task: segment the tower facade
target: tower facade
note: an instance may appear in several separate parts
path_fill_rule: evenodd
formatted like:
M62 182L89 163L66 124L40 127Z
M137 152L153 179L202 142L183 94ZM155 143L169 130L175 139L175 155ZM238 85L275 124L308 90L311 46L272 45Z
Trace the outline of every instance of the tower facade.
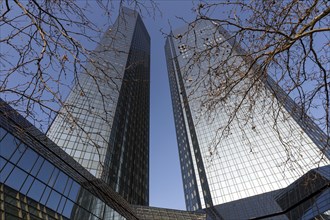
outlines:
M232 108L236 108L242 100L239 91L228 97L225 105L212 111L203 106L204 98L208 96L208 87L218 85L211 73L216 63L220 63L231 56L236 58L229 61L238 66L248 62L239 55L244 52L233 40L229 40L227 32L218 24L206 21L199 21L191 25L176 29L166 40L165 49L176 131L187 210L196 210L230 202L285 188L308 171L319 166L328 165L330 156L329 149L329 139L319 127L307 116L299 113L299 108L271 78L266 79L261 93L256 99L253 105L253 118L247 119L248 109L251 105L250 101L244 101L234 117L228 113ZM213 57L209 46L214 44L219 45ZM199 63L193 63L197 56L205 56L205 60L199 59ZM249 84L243 80L238 87L243 88ZM280 112L275 119L272 111ZM219 73L227 71L225 65ZM203 79L197 83L195 79ZM273 108L266 109L267 105ZM194 26L193 30L189 29Z
M126 8L122 8L118 17L113 26L107 30L97 47L91 55L85 71L81 73L66 101L47 133L47 136L96 177L101 179L111 186L114 190L124 197L131 204L148 205L149 191L149 113L150 67L150 38L139 14L135 11Z

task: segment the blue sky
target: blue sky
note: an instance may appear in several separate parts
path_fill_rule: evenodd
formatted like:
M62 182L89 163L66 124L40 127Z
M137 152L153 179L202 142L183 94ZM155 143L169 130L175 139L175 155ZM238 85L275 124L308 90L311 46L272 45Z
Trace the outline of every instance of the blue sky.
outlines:
M160 31L160 29L167 33L170 31L170 23L173 29L183 26L183 22L175 17L180 16L190 20L194 18L194 14L190 11L193 5L191 1L158 1L159 7L163 16L157 14L155 19L145 16L143 20L151 37L151 73L150 128L150 206L178 209L185 209L185 205L177 145L174 124L172 108L164 49L165 41L164 35Z

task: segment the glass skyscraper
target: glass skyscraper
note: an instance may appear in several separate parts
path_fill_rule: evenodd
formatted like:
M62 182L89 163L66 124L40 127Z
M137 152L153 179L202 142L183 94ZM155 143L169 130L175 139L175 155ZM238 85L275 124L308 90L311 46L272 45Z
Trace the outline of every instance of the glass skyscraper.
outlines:
M246 198L268 193L273 193L288 186L310 170L319 167L329 164L330 154L328 138L320 128L307 116L299 113L299 108L270 77L264 82L261 94L253 105L254 109L253 118L245 121L249 109L243 107L236 113L236 117L232 120L229 129L225 128L231 116L227 113L238 105L240 98L239 93L230 96L227 103L220 109L216 109L206 114L202 104L203 98L207 96L207 89L213 79L206 77L208 72L212 70L213 65L223 59L228 59L230 53L236 59L231 61L238 66L247 61L240 56L242 49L232 40L228 40L228 33L218 24L207 21L199 21L193 24L177 29L170 34L166 40L165 49L175 123L186 205L187 210L196 210L228 203ZM209 45L219 44L217 55L211 55L198 63L193 63L196 57L210 52ZM274 118L274 114L265 107L269 106L279 112L278 117ZM202 80L194 84L196 77ZM245 82L241 82L241 88L246 86ZM247 100L244 106L250 106ZM324 169L329 171L329 165ZM234 211L233 206L229 210ZM222 71L226 71L225 66ZM240 209L244 209L243 204Z
M150 73L150 38L140 16L137 12L127 8L122 8L118 17L113 26L106 31L102 39L90 57L90 61L87 65L86 70L81 73L66 101L47 133L47 136L96 177L101 179L108 184L131 204L148 205L149 191L149 107Z

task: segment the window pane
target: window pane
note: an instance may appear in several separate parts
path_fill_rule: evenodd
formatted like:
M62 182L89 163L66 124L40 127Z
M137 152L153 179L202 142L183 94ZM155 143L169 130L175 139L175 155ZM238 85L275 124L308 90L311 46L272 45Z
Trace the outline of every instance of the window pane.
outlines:
M4 182L9 174L13 168L14 167L11 163L7 163L3 170L1 171L0 180L1 183L5 183Z
M20 192L25 195L26 195L28 191L31 186L32 183L34 179L33 177L29 175L25 181L22 188L21 188Z
M7 134L1 142L0 147L0 155L7 159L11 158L10 157L17 148L17 147L19 143L10 133L7 133Z
M81 218L84 217L82 218L89 219L95 219L92 217L94 217L93 215L81 207L78 207L75 211L75 216L77 216Z
M53 189L48 200L46 206L54 210L57 210L57 208L59 204L60 198L61 200L61 195L55 191Z
M45 183L49 183L48 182L54 169L54 166L46 160L45 160L41 167L41 168L37 176L37 178L41 180Z
M58 214L59 213L62 213L65 203L67 199L64 197L62 197L59 205L57 209Z
M74 203L73 203L69 200L68 199L64 207L63 212L62 214L66 217L69 218L71 217L71 213L73 208Z
M21 157L27 148L27 146L26 145L22 143L22 144L19 145L13 155L11 156L10 161L14 163L15 165L17 162Z
M0 173L3 168L4 168L5 164L7 161L1 157L0 158Z
M7 131L1 127L0 128L0 142L2 138L6 135Z
M41 166L44 160L41 156L39 156L36 163L35 163L31 172L32 175L35 176L36 176L37 172L38 173Z
M78 199L78 201L79 199L78 204L88 210L89 210L91 205L94 200L94 196L87 190L83 189L80 192L80 194Z
M57 177L60 171L55 166L55 168L52 174L48 183L49 186L52 187L53 187L54 184L56 179L57 179Z
M80 186L74 181L73 181L69 196L70 199L74 201L76 201L77 196L80 189Z
M13 171L12 171L10 175L7 179L5 183L8 186L18 191L19 191L27 176L27 174L19 168L15 167Z
M47 187L46 188L44 192L40 201L41 204L46 204L47 201L51 191L51 188Z
M21 159L20 160L18 164L18 166L28 172L30 172L30 171L32 168L37 159L38 155L32 150L29 147L25 152Z
M68 196L70 189L73 181L70 177L69 179L65 189L64 194L66 196Z
M39 181L35 179L35 180L32 185L28 193L28 196L37 201L38 203L40 199L43 192L45 188L45 184L44 184Z
M5 218L7 220L17 220L19 215L19 208L14 206L9 205L5 203L5 213L6 211L5 215L6 213Z
M65 187L68 179L68 176L62 172L60 172L57 178L56 182L54 186L55 189L61 193L63 193Z

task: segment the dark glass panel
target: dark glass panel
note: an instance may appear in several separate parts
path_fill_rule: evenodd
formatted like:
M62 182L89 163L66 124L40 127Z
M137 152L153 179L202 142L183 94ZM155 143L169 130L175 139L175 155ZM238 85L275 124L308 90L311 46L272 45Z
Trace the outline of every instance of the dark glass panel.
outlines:
M75 203L73 203L69 200L67 200L62 213L65 217L70 218L71 216L72 211L74 204Z
M54 166L46 160L45 160L41 167L40 171L38 173L37 178L44 182L44 183L48 183L49 180L51 176L54 169Z
M63 209L67 199L64 197L62 197L58 207L57 210L58 213L62 213Z
M41 166L44 160L43 158L39 156L35 164L34 165L32 170L31 173L33 176L36 176L37 172L38 173Z
M58 192L63 193L64 190L68 179L68 176L62 172L60 172L58 176L55 184L54 187Z
M27 174L23 171L17 167L16 166L9 176L6 181L5 184L10 187L18 191L19 191L27 176Z
M1 127L0 128L0 142L5 135L6 135L7 131Z
M64 194L66 196L68 196L70 191L73 180L70 178L69 178L65 189Z
M16 220L18 219L17 215L18 216L18 213L19 209L15 207L6 207L5 218L7 220ZM8 213L9 212L11 213ZM17 211L17 214L16 213Z
M34 179L33 177L29 175L26 179L23 185L23 186L20 191L22 194L26 195L28 191L31 186L32 183Z
M94 200L94 197L89 191L82 188L80 191L78 200L78 204L88 210L89 210L89 209L91 205Z
M32 214L36 216L39 216L40 211L35 208L37 205L33 206L29 206L29 208L30 216ZM33 217L32 219L34 220L34 219L38 220L37 219L39 220L40 218Z
M13 155L11 156L10 161L14 163L15 165L17 162L21 157L24 153L27 148L28 147L24 144L20 144L17 148Z
M74 181L73 181L69 195L69 197L72 201L76 201L79 190L80 190L80 186Z
M78 219L77 220L82 218L82 217L86 219L93 219L92 217L93 215L85 210L85 209L78 206L76 210L75 210L76 212L74 216L74 219Z
M31 170L38 157L38 156L32 149L28 148L25 152L23 156L21 158L18 164L18 166L28 172Z
M25 219L29 219L28 215L29 217L29 213L25 211L22 211L22 218ZM35 220L33 218L29 218L32 220Z
M39 181L35 179L35 180L32 185L27 195L38 202L39 202L40 199L43 192L45 188L45 184L44 184Z
M17 204L18 200L15 198L11 196L5 196L4 199L5 203L12 204L10 205L17 206Z
M13 153L17 148L19 144L19 142L9 133L6 134L6 135L0 143L0 155L9 160L9 159Z
M52 174L48 183L49 186L52 187L53 187L54 184L56 179L57 179L57 177L60 171L55 166L55 168Z
M47 202L46 206L54 210L57 210L57 208L59 204L61 197L61 195L55 191L53 189L52 191Z
M41 198L40 203L42 204L46 204L47 201L51 191L51 188L50 187L46 187L46 188Z
M1 157L0 158L0 174L5 165L7 161Z
M3 169L0 174L0 182L3 183L5 182L3 181L5 181L7 177L10 173L14 166L10 163L7 163L5 167Z

